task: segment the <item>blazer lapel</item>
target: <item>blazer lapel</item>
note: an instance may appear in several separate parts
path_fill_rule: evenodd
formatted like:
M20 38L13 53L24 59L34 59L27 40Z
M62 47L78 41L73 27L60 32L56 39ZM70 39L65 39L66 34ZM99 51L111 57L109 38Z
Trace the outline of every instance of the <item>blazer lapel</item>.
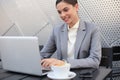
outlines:
M74 57L77 58L79 49L81 48L81 44L84 38L86 33L85 28L85 23L82 21L80 21L79 27L77 33L76 41L75 46L75 53Z
M61 43L60 41L61 45L62 57L63 59L67 59L67 48L68 42L67 41L68 37L67 34L68 36L67 29L67 25L65 25L67 24L63 25L60 35Z

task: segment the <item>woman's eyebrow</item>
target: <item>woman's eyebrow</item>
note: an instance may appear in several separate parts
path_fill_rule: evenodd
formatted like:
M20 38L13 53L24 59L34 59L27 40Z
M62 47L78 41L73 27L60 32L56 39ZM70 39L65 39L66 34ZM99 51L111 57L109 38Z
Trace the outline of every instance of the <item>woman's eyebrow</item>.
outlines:
M65 7L61 10L57 10L58 13L62 13L60 12L65 11L69 9L68 7Z
M62 9L64 10L68 10L70 8L66 7L64 8Z

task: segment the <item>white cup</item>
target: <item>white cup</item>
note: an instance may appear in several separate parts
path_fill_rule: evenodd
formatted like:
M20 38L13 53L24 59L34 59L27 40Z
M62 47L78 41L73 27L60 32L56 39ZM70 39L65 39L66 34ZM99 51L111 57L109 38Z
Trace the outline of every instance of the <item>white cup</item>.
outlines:
M51 68L55 77L60 78L65 78L69 76L70 68L70 64L68 63L63 64L65 65L59 66L51 66Z

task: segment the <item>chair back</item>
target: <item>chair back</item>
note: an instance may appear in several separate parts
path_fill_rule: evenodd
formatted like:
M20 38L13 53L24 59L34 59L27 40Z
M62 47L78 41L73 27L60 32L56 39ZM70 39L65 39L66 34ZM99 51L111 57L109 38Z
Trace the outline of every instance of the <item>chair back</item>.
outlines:
M105 66L107 68L112 68L112 56L113 52L112 54L112 48L102 48L102 56L100 66Z
M120 61L120 46L113 46L113 61Z
M43 47L43 45L39 45L39 50L41 51Z

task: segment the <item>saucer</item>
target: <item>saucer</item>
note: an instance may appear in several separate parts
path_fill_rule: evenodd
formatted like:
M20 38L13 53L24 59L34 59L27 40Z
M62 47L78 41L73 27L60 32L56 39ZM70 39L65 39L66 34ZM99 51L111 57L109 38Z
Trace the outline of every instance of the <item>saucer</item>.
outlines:
M48 78L55 80L69 80L75 77L76 75L77 74L73 72L69 72L69 73L68 77L64 78L56 77L54 76L53 72L49 72L47 75Z

